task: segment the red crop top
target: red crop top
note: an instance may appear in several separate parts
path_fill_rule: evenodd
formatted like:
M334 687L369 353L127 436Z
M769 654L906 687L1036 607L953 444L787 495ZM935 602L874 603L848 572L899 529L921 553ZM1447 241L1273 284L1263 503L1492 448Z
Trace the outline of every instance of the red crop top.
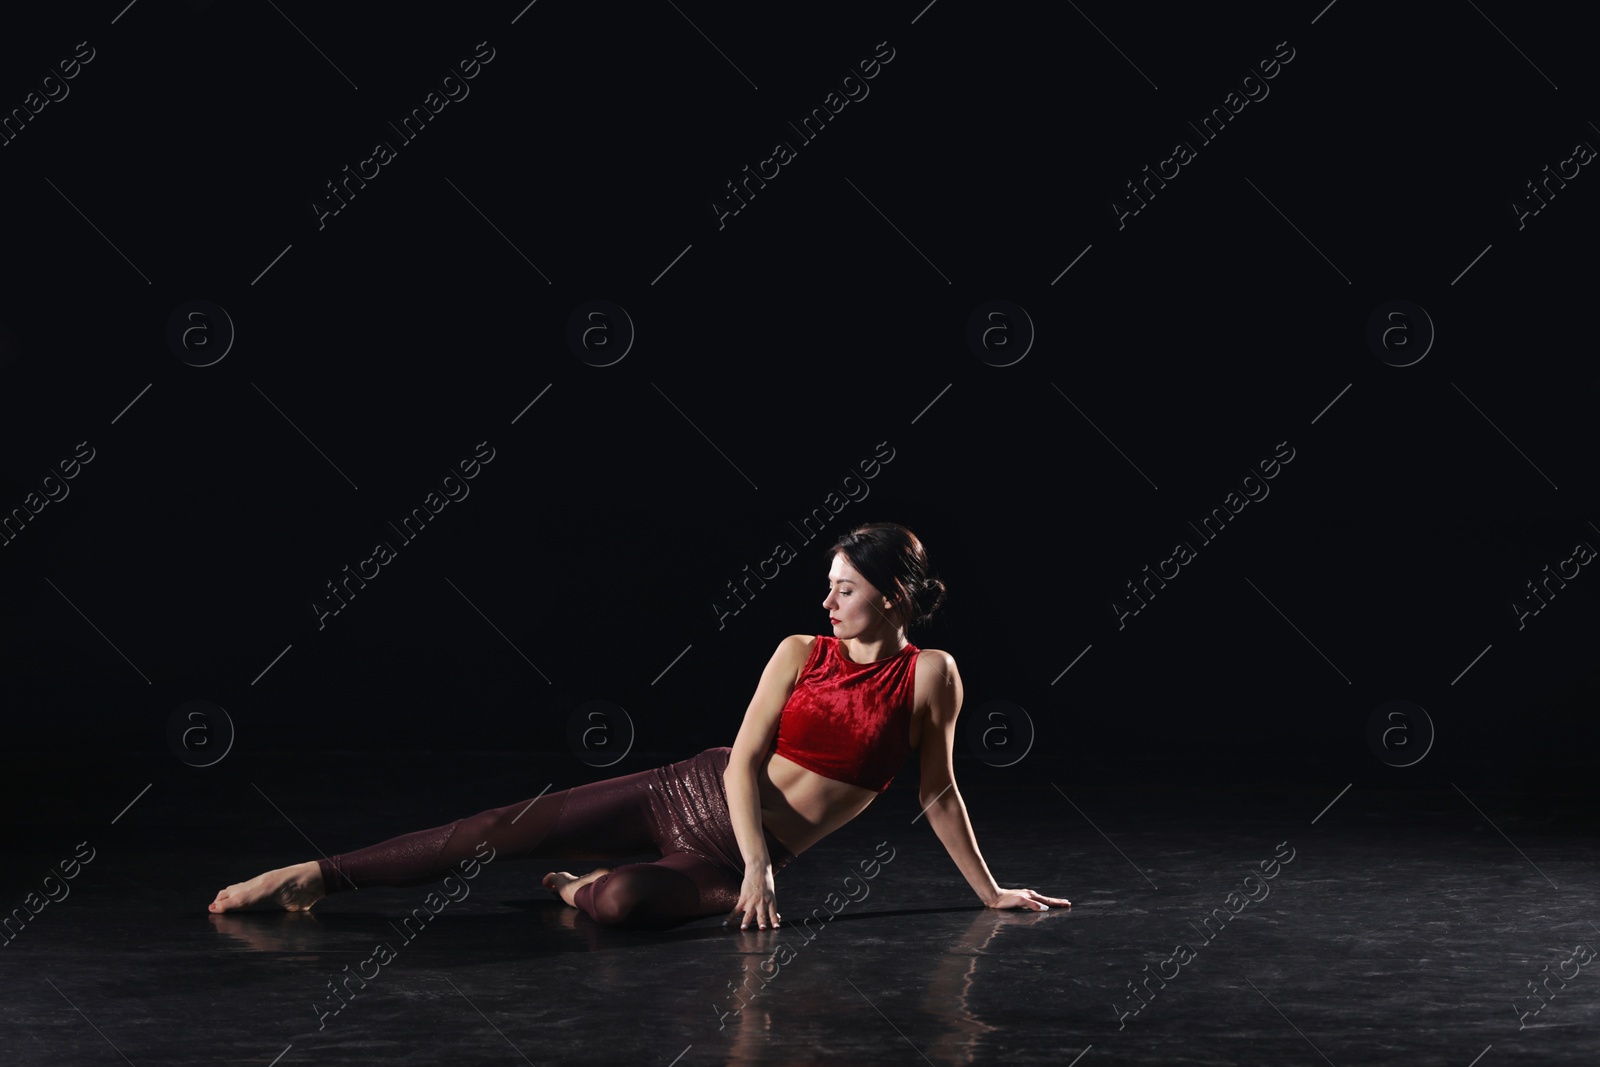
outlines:
M822 776L880 792L885 791L911 751L909 736L914 696L915 666L919 649L909 644L891 658L863 665L849 660L840 651L838 638L818 634L795 688L782 709L773 751L799 765Z

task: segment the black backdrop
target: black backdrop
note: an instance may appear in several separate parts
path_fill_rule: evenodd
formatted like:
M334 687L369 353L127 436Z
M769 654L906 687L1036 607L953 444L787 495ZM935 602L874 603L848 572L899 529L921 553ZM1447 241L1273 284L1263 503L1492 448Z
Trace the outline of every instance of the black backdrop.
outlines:
M1585 38L1531 11L1306 4L1174 9L815 5L753 12L745 5L345 7L116 1L2 16L6 281L0 295L0 504L13 519L0 555L6 748L15 783L38 767L27 753L125 753L202 762L231 736L232 751L434 749L572 753L575 720L629 753L620 769L730 741L767 656L786 633L824 631L825 547L853 523L888 518L918 531L951 590L946 613L914 641L957 656L972 716L1002 731L965 755L984 779L1286 781L1510 786L1539 804L1569 796L1594 766L1593 576L1575 560L1538 605L1524 587L1599 539L1590 415L1600 388L1589 331L1596 194L1573 145L1598 143ZM382 542L396 553L334 613L327 588ZM1181 541L1195 553L1136 614L1125 584L1161 566ZM393 529L435 491L457 493L409 542ZM728 586L766 568L781 542L798 555L732 601ZM1194 528L1234 493L1234 513L1210 542ZM493 452L470 481L444 482L461 461ZM1270 481L1243 478L1291 450Z

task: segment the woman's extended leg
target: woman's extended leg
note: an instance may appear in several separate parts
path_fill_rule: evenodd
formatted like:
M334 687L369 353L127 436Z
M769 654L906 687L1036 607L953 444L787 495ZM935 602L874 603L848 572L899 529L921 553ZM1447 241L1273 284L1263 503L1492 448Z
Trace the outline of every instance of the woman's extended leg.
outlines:
M587 784L470 816L451 823L405 835L353 852L317 861L328 893L370 886L407 886L433 880L463 861L484 859L482 845L492 849L493 858L559 857L601 859L656 849L651 819L650 792L656 771L645 771L600 782Z
M411 886L439 878L461 861L529 857L537 855L596 859L658 849L652 830L650 794L656 771L646 771L537 797L422 831L401 835L356 851L269 872L221 891L209 909L217 913L264 903L304 911L324 894L372 886Z

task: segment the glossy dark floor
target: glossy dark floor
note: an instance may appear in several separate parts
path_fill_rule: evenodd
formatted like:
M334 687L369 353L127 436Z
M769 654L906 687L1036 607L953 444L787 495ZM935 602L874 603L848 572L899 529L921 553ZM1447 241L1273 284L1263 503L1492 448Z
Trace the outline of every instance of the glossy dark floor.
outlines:
M981 844L998 878L1072 898L1074 908L1035 914L982 910L915 809L915 789L901 782L859 820L799 859L777 882L784 929L741 933L708 919L663 934L604 930L551 899L538 885L548 863L497 862L426 924L401 925L428 888L367 890L324 900L311 914L208 915L206 905L221 885L316 853L347 848L515 799L504 788L518 773L508 757L375 757L360 766L261 756L244 774L200 788L177 777L65 779L47 773L12 804L15 840L4 870L5 909L24 908L0 954L0 1060L7 1064L532 1064L887 1063L1414 1064L1592 1063L1600 1043L1600 967L1587 965L1600 938L1594 851L1565 821L1519 816L1511 793L1341 791L1343 781L1231 792L1094 787L965 787ZM46 801L78 791L70 813ZM869 880L859 866L885 858ZM405 780L426 767L427 786Z

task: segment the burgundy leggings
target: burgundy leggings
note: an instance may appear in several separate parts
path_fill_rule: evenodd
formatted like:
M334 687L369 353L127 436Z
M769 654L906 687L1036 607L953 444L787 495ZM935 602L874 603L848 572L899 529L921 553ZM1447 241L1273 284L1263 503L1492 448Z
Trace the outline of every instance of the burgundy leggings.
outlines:
M663 926L734 910L743 882L743 860L730 820L723 779L731 750L720 747L668 766L563 790L317 861L327 893L374 886L411 886L438 879L461 861L484 858L483 842L494 848L493 858L540 858L607 859L654 850L663 854L656 862L625 864L577 890L576 903L588 916L605 925ZM765 829L767 847L775 873L795 857Z

